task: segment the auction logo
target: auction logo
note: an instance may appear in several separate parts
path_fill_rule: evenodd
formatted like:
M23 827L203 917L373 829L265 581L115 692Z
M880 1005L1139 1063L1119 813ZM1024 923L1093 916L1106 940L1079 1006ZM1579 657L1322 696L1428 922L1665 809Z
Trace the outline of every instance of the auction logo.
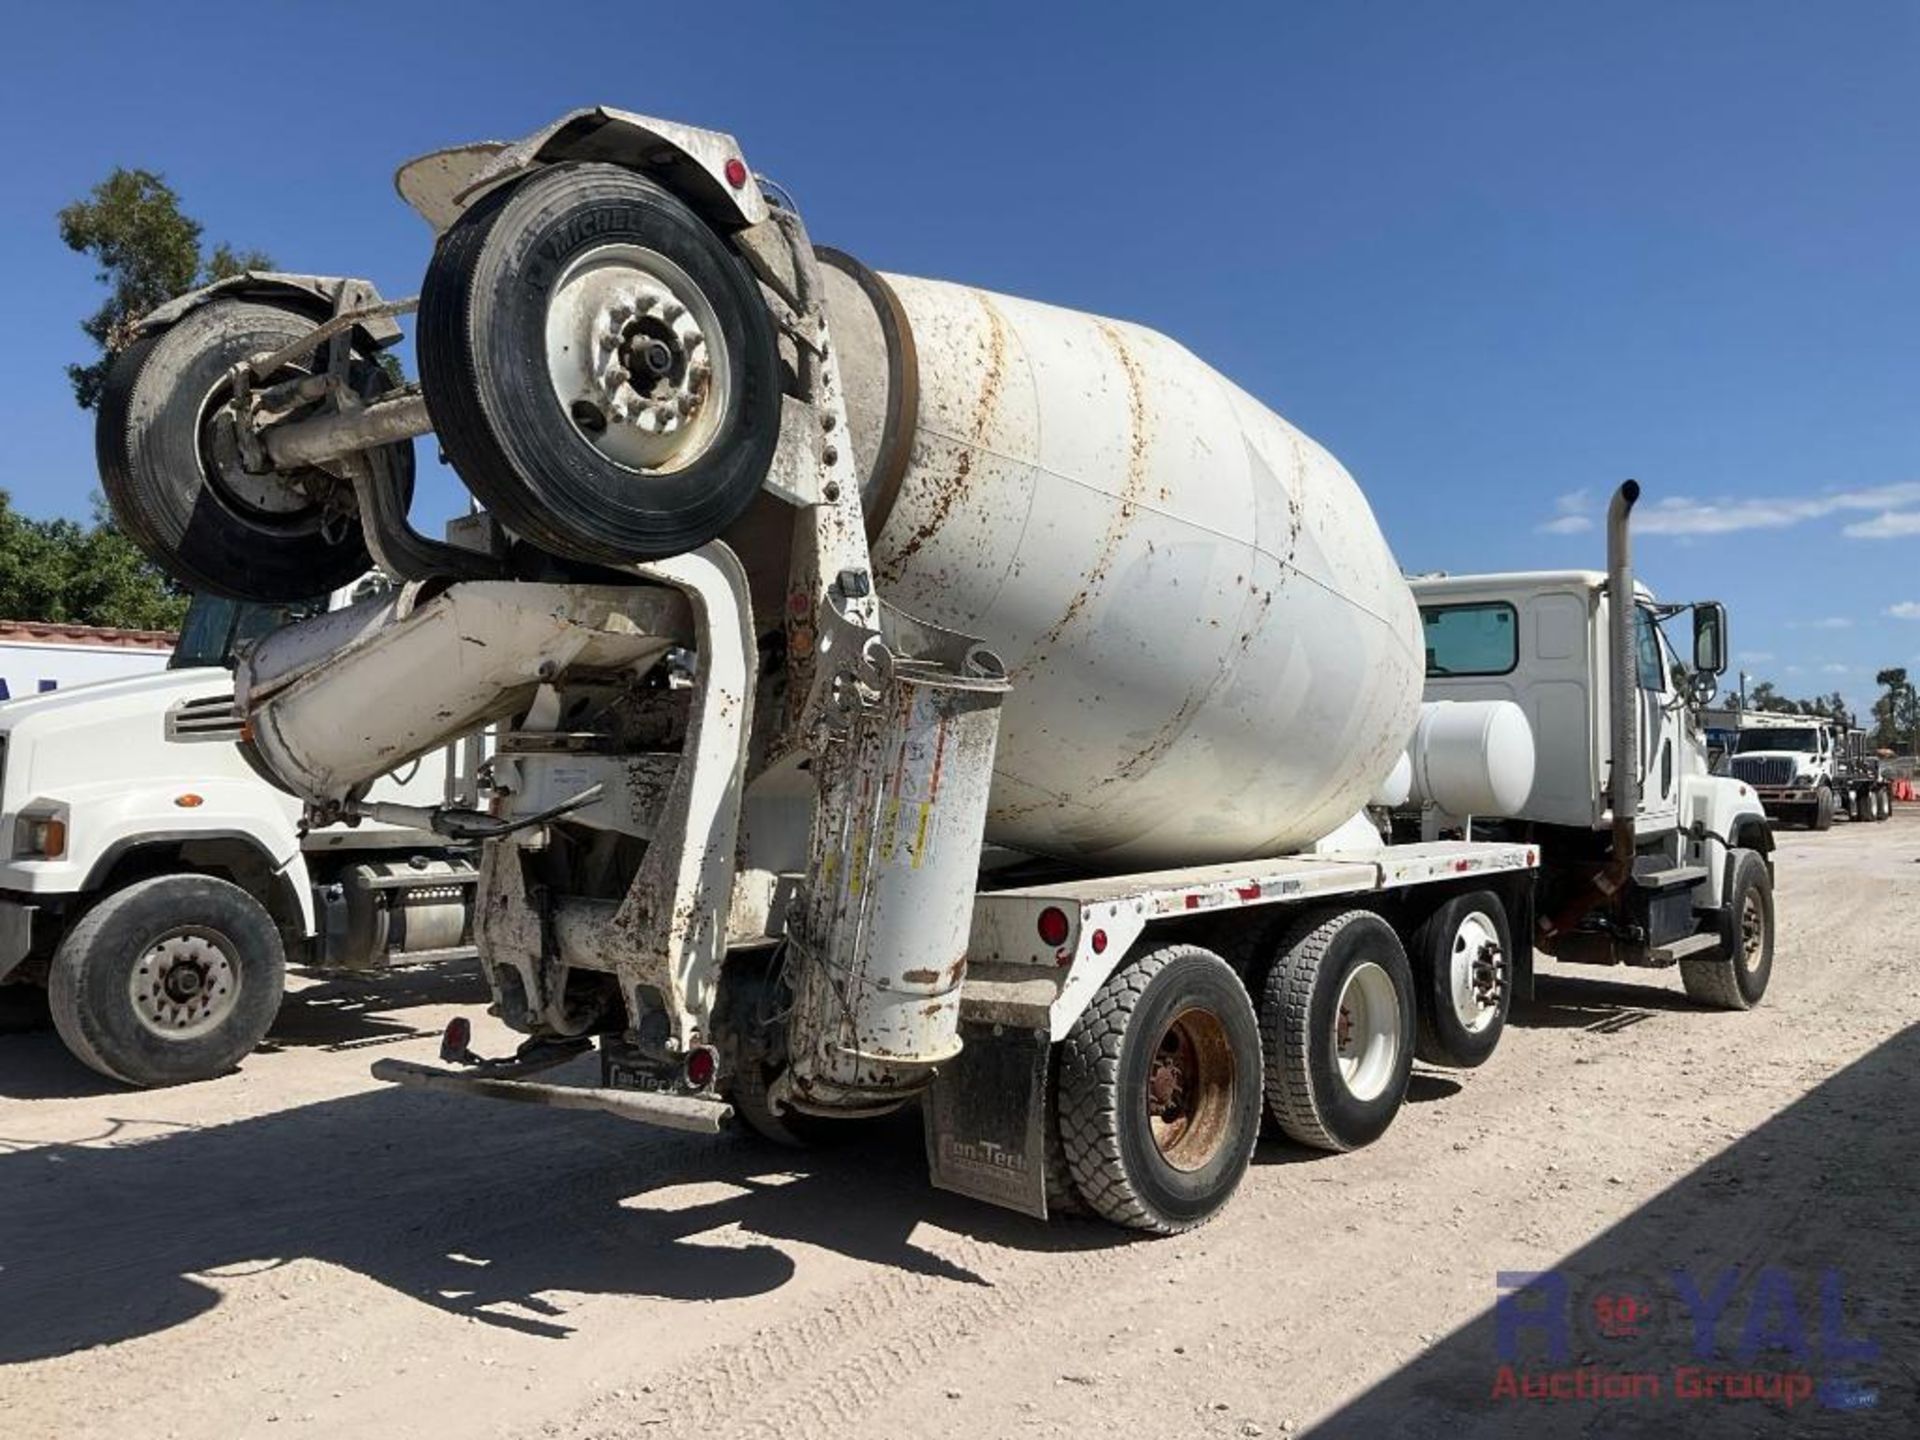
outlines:
M1877 1359L1881 1349L1849 1321L1843 1276L1833 1268L1806 1275L1770 1265L1751 1272L1736 1266L1707 1275L1684 1269L1581 1281L1563 1271L1499 1272L1494 1318L1499 1360L1490 1398L1518 1402L1750 1402L1786 1410L1809 1404L1843 1410L1872 1408L1879 1394L1859 1371Z

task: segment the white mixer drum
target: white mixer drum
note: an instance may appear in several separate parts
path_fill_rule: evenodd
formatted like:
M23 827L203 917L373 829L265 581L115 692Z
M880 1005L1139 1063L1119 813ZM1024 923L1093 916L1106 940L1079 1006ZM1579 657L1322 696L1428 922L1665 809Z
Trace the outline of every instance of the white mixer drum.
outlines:
M1014 687L1005 702L987 832L992 842L1040 853L1137 865L1180 864L1285 852L1326 833L1361 807L1401 754L1417 716L1424 667L1416 606L1365 500L1349 475L1325 450L1169 339L1136 326L946 283L887 276L917 360L918 404L906 466L873 547L879 593L909 612L979 637L1006 661ZM830 293L844 314L853 291L834 276ZM846 326L842 355L874 327ZM848 369L874 373L873 356L853 356Z

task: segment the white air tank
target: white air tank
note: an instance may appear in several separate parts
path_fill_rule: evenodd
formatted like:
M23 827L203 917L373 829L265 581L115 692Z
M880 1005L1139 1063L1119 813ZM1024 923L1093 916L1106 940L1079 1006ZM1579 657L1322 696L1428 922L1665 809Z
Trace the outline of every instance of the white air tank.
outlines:
M856 457L866 464L878 592L905 611L978 637L1006 662L1013 687L1005 702L986 834L991 842L1045 854L1139 867L1284 853L1327 833L1362 807L1402 754L1418 715L1424 665L1416 606L1361 491L1328 452L1171 340L1137 326L942 282L875 276L837 255L827 291L847 384Z

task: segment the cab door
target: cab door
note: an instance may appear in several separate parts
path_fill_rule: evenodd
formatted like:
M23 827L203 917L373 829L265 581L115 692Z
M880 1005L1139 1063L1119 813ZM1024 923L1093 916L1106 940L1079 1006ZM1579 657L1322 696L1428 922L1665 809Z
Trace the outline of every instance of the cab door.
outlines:
M1640 708L1638 725L1641 767L1641 793L1635 828L1647 832L1672 828L1677 819L1683 701L1675 687L1677 663L1648 606L1636 605L1635 616L1636 665Z

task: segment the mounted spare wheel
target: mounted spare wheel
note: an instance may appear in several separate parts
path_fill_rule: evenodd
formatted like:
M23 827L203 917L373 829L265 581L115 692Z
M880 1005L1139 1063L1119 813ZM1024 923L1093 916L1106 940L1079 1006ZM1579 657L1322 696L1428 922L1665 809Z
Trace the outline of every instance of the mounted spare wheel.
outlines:
M239 442L230 373L242 361L277 351L316 328L314 316L284 305L222 296L208 301L162 332L143 336L117 356L105 380L96 423L96 448L103 488L119 524L154 562L189 588L241 600L278 603L307 599L350 583L371 566L351 482L311 466L285 471L248 461ZM412 441L390 443L382 452L403 506L411 497L414 473ZM353 356L348 382L365 399L387 391L392 383L369 354ZM253 393L309 375L325 356L301 359L253 382Z
M779 436L781 389L773 324L751 273L738 255L679 199L646 177L608 164L566 164L543 169L474 203L440 238L423 287L418 342L424 392L440 445L471 490L510 530L553 554L591 563L616 564L683 554L716 537L751 503L768 472Z

